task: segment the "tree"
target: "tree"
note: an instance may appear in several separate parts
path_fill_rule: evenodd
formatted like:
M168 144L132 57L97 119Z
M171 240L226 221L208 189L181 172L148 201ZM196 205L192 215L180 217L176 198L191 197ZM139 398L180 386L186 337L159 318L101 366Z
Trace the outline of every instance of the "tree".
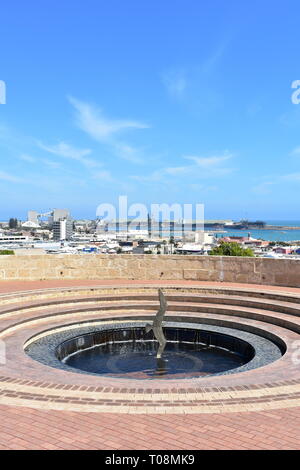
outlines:
M212 255L219 256L236 256L253 257L254 255L253 251L249 248L245 248L241 247L238 243L234 242L221 242L220 245L212 249L213 250L209 253Z

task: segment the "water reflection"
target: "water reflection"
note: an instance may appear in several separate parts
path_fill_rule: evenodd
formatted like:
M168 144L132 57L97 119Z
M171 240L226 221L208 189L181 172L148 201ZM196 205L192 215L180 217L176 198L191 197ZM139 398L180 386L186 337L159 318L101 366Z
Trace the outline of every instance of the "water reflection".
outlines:
M157 358L156 363L156 373L155 375L159 377L159 376L163 376L167 374L167 363L168 361L162 358Z
M76 337L61 343L56 351L58 358L71 367L83 370L89 373L94 373L104 376L135 378L176 378L199 377L222 372L239 367L251 360L255 353L253 348L246 342L235 337L215 332L189 328L176 328L168 327L164 328L167 344L162 358L156 358L158 346L152 331L146 334L143 326L110 330L103 330Z

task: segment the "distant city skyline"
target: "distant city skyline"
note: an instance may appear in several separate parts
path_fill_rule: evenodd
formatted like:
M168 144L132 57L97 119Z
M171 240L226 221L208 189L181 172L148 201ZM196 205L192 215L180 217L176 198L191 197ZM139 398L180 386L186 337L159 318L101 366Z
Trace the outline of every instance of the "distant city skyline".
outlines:
M300 76L300 58L299 1L276 2L254 0L246 4L237 0L201 2L193 0L157 1L89 0L69 3L53 0L18 2L14 0L1 6L1 31L0 83L5 84L5 104L0 104L0 221L15 217L25 220L28 210L46 211L55 207L68 207L74 218L95 219L98 205L102 203L116 204L119 195L126 194L130 203L205 204L205 219L299 220L300 154L300 104L291 99Z
M257 217L247 218L236 218L227 216L229 217L216 218L212 218L206 217L203 220L206 222L213 222L211 221L222 222L229 221L236 222L240 222L245 221L254 222L258 221L268 223L266 224L278 223L279 225L284 222L291 226L295 225L300 226L300 219L288 219L282 218L278 219L265 219ZM112 220L125 222L126 220L129 222L132 220L142 220L146 221L147 219L139 217L129 216L125 219L121 219L117 216L116 218L102 218L97 215L93 217L88 217L84 215L81 217L76 217L70 213L69 216L71 220L88 220L92 221L101 220L101 219L105 222ZM0 218L1 223L5 222L9 222L10 219L15 219L19 221L24 222L30 219L28 212L37 212L35 211L28 211L20 217L10 216L7 218ZM186 219L178 219L171 216L170 218L152 217L153 221L163 220L178 221ZM40 220L42 222L47 222L49 217L45 215L45 217L41 217ZM193 221L198 219L193 218L187 220ZM59 211L62 209L58 209Z

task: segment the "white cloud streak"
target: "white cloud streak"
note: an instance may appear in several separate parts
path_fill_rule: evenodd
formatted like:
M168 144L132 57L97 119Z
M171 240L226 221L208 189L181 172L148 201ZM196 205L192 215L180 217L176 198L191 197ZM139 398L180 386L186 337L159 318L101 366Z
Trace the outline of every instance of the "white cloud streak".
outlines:
M76 119L78 126L93 138L102 142L105 141L115 134L131 128L140 129L148 128L149 126L141 122L129 120L109 119L104 116L101 110L96 108L89 104L69 96L69 100L77 112Z
M65 158L75 160L79 162L88 167L102 166L102 163L90 158L87 158L87 155L90 155L92 151L89 149L80 149L73 146L65 142L61 142L57 144L52 146L43 144L42 142L38 142L38 146L45 151L54 155Z
M187 81L184 70L168 70L163 73L162 77L162 81L167 91L170 96L176 99L180 99L184 96L187 85Z
M205 157L193 156L186 156L183 158L194 161L198 167L205 168L205 169L214 168L218 167L221 163L230 159L233 158L233 154L226 152L225 151L224 155L218 156Z
M156 171L149 175L145 176L132 176L132 178L138 181L151 182L162 182L166 180L166 177L180 177L185 176L191 179L195 178L200 179L208 179L214 177L220 177L225 176L233 172L235 168L230 168L222 166L223 162L233 158L234 155L226 151L223 155L207 157L191 156L184 156L183 158L194 162L193 164L174 167L166 167Z
M15 176L4 171L0 171L0 180L1 180L13 183L24 183L27 182L23 179Z
M103 181L108 182L113 182L114 180L110 172L106 170L102 170L94 173L93 176L94 179Z
M300 147L296 147L291 153L292 157L294 155L298 156L299 155L300 157Z
M282 180L283 179L287 181L293 181L297 182L299 181L300 183L300 172L297 172L288 174L282 176Z
M101 110L87 103L81 101L73 97L68 97L69 100L75 110L75 115L76 125L83 131L96 141L108 145L115 155L133 163L143 163L142 150L119 140L118 135L131 129L146 129L150 127L146 124L138 121L125 119L112 119L105 117Z

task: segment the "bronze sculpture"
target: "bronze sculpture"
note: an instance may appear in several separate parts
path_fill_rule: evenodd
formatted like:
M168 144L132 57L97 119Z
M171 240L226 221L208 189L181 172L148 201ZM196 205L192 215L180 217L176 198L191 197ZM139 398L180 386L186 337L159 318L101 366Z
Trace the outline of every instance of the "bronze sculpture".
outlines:
M159 289L158 294L159 292L160 307L153 321L153 325L147 324L145 327L147 333L152 330L153 330L154 335L157 340L159 344L158 352L157 353L156 358L161 358L161 357L166 345L166 340L163 332L162 325L163 318L167 308L167 303L164 295L161 289Z

